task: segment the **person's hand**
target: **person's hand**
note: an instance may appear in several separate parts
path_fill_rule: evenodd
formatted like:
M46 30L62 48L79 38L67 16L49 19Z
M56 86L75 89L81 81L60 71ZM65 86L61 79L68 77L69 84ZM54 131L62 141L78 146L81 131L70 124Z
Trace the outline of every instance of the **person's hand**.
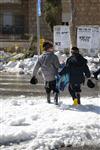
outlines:
M35 76L33 76L30 81L31 84L37 84L38 82L38 81Z

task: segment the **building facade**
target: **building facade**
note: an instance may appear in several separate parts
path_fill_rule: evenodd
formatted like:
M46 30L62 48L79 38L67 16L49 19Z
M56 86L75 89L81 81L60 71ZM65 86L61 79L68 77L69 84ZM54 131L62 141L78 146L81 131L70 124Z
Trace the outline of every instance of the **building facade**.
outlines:
M29 45L29 39L32 34L35 38L37 33L36 30L36 4L37 0L0 0L0 48L12 46L16 44L17 43L22 46L24 47L28 47ZM44 38L51 38L51 34L52 36L50 29L45 20L44 17L43 12L40 18L40 26L41 36ZM42 0L42 3L41 3L43 6L44 0Z
M62 0L62 21L65 22L70 22L71 16L72 14L73 20L76 26L81 25L100 25L100 0ZM73 14L70 12L73 11Z
M78 45L76 43L77 37L76 39L77 35L77 27L82 26L82 25L85 26L100 26L100 0L62 0L62 22L64 22L70 24L71 29L72 33L71 32L72 36L72 45Z
M7 47L12 46L10 45L15 45L15 43L18 43L24 47L28 47L29 45L29 38L32 34L35 38L37 33L36 28L36 4L37 0L0 0L0 48ZM76 45L76 30L78 26L85 25L99 25L100 27L100 0L61 0L62 2L62 15L61 22L62 24L66 24L71 26L72 36L73 37L72 40L73 45ZM42 14L40 18L40 29L41 37L47 39L52 39L52 33L49 26L48 26L44 17L43 4L44 6L45 0L41 0L42 4Z

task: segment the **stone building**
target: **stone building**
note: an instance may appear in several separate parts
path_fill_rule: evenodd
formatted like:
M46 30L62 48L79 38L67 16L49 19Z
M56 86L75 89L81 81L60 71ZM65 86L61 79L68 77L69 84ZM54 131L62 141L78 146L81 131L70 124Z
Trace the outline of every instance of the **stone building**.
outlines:
M0 0L0 48L13 46L17 44L23 47L28 47L30 42L29 43L29 38L32 34L36 39L36 4L37 0ZM40 25L41 36L44 38L50 39L52 36L52 34L49 27L46 22L44 18L43 13L42 14L40 18ZM42 0L42 3L41 3L43 6L44 0Z
M35 37L36 37L36 4L37 0L0 0L0 48L9 46L14 45L17 43L20 45L28 47L29 45L29 36L32 35ZM83 25L100 25L100 0L58 0L58 2L62 1L62 14L61 23L69 25L70 23L72 34L72 41L73 45L76 45L76 30L78 26ZM43 10L43 6L45 2L45 0L41 0L42 2L42 15L40 18L40 26L41 36L44 38L48 39L52 39L52 34L50 28L47 24L44 18ZM72 25L71 23L72 21Z
M77 27L82 26L80 25L84 25L86 26L90 25L94 26L92 25L100 26L100 0L62 0L62 22L69 23L71 25L71 29L73 33L72 34L73 39L72 40L72 45L76 45L76 38L77 34L76 36Z

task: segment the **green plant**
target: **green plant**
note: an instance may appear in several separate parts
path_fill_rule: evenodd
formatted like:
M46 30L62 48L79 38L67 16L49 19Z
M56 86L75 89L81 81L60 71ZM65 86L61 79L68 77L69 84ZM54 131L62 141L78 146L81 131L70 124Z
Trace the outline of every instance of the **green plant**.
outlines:
M16 62L16 59L14 58L10 58L9 61Z
M5 57L6 56L0 55L0 59L4 59Z
M46 0L44 8L44 12L45 16L47 22L51 28L51 30L53 30L53 26L59 24L61 24L61 0Z

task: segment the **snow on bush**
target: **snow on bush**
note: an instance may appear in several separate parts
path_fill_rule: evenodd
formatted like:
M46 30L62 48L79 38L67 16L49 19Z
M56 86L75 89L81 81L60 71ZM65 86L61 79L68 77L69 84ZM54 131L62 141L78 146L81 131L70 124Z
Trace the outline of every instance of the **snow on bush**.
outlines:
M34 65L38 58L38 56L36 55L33 56L35 57L24 59L14 62L11 61L6 64L4 64L0 63L0 70L8 72L16 73L21 74L32 74L33 68ZM92 72L96 70L100 67L100 57L96 57L96 58L86 56L85 58L88 60L88 65L91 71ZM64 54L59 52L54 53L58 56L60 63L66 62L66 59L69 57Z

